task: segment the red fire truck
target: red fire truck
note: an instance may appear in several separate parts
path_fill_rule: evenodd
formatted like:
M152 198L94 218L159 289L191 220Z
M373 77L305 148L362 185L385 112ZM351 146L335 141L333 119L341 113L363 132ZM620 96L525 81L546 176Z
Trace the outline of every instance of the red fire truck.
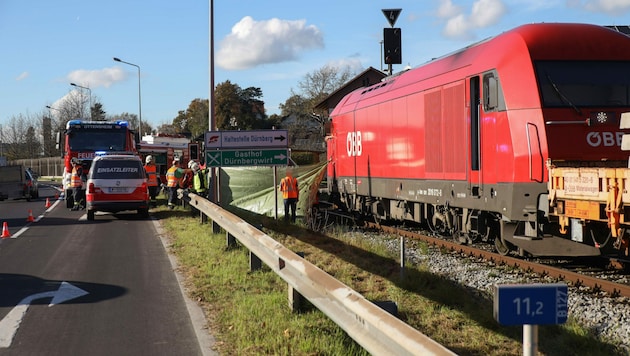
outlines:
M71 158L77 158L83 166L86 173L88 171L92 161L97 154L101 152L129 152L137 155L138 153L134 136L134 131L131 130L127 121L112 121L108 122L95 121L71 120L67 122L65 131L58 135L57 144L62 153L65 168L63 179L63 186L65 195L66 205L69 209L74 203L72 189L69 185L72 169Z

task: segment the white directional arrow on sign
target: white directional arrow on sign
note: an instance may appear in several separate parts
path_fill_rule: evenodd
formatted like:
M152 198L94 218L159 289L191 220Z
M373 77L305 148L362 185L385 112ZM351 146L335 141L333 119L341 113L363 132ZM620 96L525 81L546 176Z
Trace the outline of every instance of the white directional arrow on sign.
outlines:
M88 292L64 281L61 284L58 290L39 293L31 295L21 300L18 305L13 308L0 322L0 348L8 348L11 344L13 338L28 308L33 301L39 299L53 297L48 307L58 304L86 295Z

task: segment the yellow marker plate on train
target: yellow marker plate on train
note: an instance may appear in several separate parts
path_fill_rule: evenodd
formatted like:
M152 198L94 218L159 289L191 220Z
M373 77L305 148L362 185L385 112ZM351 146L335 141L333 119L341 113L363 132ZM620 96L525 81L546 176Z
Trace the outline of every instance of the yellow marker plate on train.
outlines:
M570 201L565 201L565 215L570 217L586 219L593 220L600 220L599 207L599 202L586 201L572 200Z

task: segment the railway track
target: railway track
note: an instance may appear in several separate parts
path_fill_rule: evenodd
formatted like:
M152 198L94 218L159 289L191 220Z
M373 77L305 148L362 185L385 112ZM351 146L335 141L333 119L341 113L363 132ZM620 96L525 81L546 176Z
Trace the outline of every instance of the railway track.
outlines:
M541 263L503 255L489 251L484 250L473 246L463 245L454 241L450 241L407 230L392 226L388 226L371 222L365 222L366 227L380 230L385 233L397 235L418 241L422 241L430 245L472 257L480 258L498 265L516 268L543 276L547 276L562 281L566 282L578 288L587 288L594 293L599 293L603 292L613 297L623 297L630 298L630 285L618 283L613 281L602 279L595 275L589 275L582 273Z

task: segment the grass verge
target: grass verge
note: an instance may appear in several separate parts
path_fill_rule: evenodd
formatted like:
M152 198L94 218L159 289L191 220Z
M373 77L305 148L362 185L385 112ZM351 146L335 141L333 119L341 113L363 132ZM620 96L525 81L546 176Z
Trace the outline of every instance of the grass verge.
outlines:
M267 267L255 272L249 271L249 253L243 246L227 249L225 233L212 234L210 224L203 224L186 209L179 207L172 211L160 207L152 212L170 236L170 250L178 259L191 297L204 307L210 329L217 341L216 350L222 355L364 355L368 354L325 315L314 308L301 313L292 313L288 307L287 284ZM409 266L403 278L400 273L396 256L392 256L382 245L370 243L346 231L337 231L334 238L312 232L295 225L285 225L268 218L243 213L249 222L265 226L265 232L291 250L304 253L305 258L372 301L396 301L400 318L422 332L460 355L517 355L522 353L522 327L501 327L493 318L491 301L485 296L428 272L425 265ZM540 326L539 331L539 355L617 355L614 345L596 340L589 331L570 321L562 326ZM427 248L419 245L420 251Z

